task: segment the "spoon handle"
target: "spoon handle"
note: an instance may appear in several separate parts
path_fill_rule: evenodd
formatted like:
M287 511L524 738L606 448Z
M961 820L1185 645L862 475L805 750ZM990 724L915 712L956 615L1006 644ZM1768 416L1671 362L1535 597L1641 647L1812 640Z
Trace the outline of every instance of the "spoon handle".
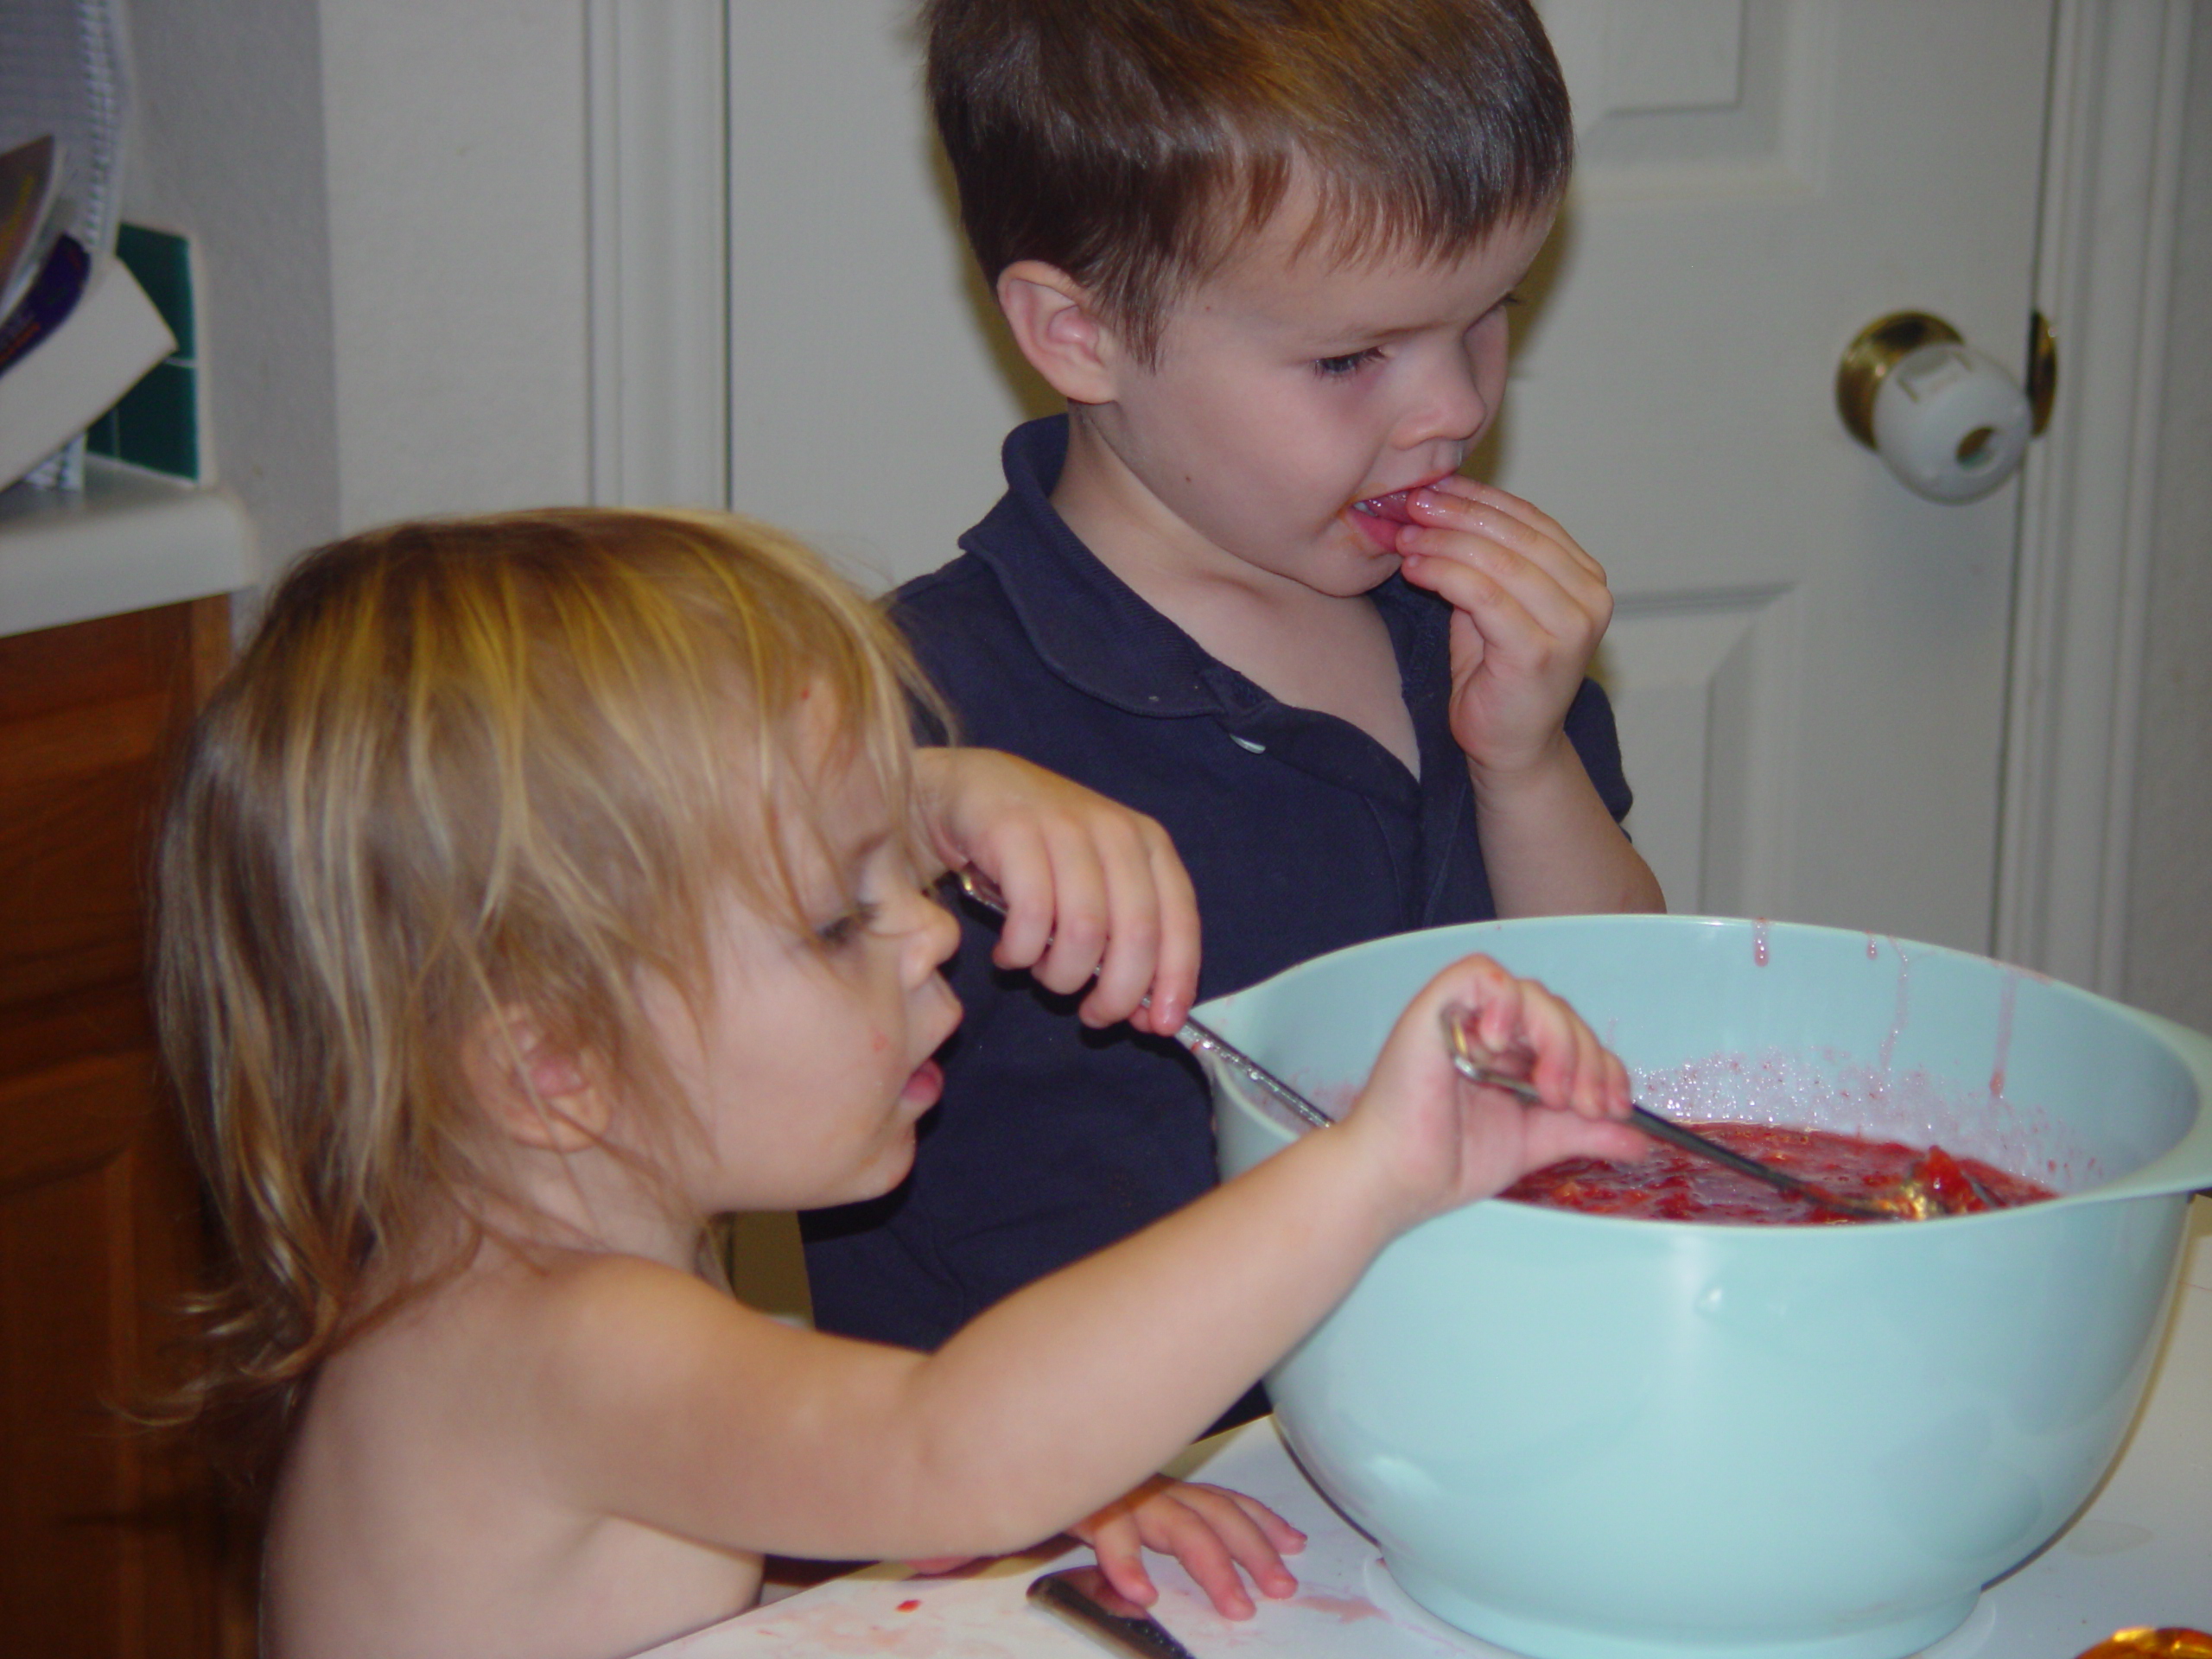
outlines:
M1303 1095L1198 1020L1187 1017L1174 1034L1177 1040L1198 1055L1211 1052L1243 1072L1249 1079L1313 1128L1333 1128L1338 1120L1318 1107Z
M1032 1582L1027 1593L1029 1602L1068 1623L1114 1653L1128 1659L1195 1659L1191 1649L1171 1634L1142 1607L1120 1596L1095 1566L1046 1573Z
M1336 1119L1195 1018L1186 1017L1174 1034L1176 1039L1196 1055L1212 1054L1231 1065L1309 1127L1319 1128L1335 1127ZM1007 914L1005 896L988 877L971 867L950 873L967 899L999 920Z

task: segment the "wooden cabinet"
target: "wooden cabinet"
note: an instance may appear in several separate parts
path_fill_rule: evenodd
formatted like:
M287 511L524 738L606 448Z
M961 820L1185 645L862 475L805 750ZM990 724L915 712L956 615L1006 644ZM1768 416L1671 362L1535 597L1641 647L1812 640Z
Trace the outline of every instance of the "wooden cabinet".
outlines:
M0 1654L93 1659L238 1655L251 1649L236 1541L228 1538L212 1479L178 1446L137 1429L118 1411L162 1377L176 1300L199 1269L203 1238L195 1186L159 1076L145 995L143 876L163 762L171 741L228 654L226 601L216 598L0 639Z

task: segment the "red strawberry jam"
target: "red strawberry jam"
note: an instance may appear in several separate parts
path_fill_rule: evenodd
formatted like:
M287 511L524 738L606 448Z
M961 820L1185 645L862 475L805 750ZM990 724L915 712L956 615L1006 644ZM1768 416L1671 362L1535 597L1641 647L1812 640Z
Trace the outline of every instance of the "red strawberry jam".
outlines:
M1569 1210L1643 1218L1749 1224L1831 1224L1855 1219L1672 1147L1657 1143L1648 1155L1630 1163L1573 1158L1531 1173L1502 1195L1509 1199ZM1909 1182L1918 1181L1939 1213L1964 1214L2040 1201L2057 1196L2051 1189L1976 1160L1958 1158L1937 1146L1924 1149L1816 1129L1717 1122L1688 1125L1713 1140L1847 1198L1891 1202Z

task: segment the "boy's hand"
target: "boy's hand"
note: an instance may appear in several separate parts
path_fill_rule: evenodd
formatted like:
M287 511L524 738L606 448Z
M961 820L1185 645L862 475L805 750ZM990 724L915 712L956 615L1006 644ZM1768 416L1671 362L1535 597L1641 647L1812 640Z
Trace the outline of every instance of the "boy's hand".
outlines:
M1557 753L1566 715L1612 614L1612 601L1603 569L1557 523L1525 501L1489 485L1455 474L1408 496L1405 505L1414 522L1399 530L1397 545L1406 580L1441 596L1456 608L1449 636L1452 691L1449 719L1455 740L1479 772L1505 778L1525 772Z
M992 957L1002 969L1027 969L1049 989L1071 995L1097 976L1078 1012L1084 1024L1101 1028L1127 1020L1141 1030L1166 1036L1179 1028L1195 998L1199 957L1199 918L1192 887L1166 832L1152 819L1018 757L988 749L922 748L915 758L923 810L941 857L956 868L971 865L992 880L1007 899L1007 913Z
M1398 1020L1344 1129L1365 1137L1387 1182L1403 1198L1402 1224L1408 1225L1459 1205L1494 1195L1532 1171L1573 1156L1633 1160L1649 1149L1649 1141L1624 1122L1630 1105L1626 1071L1570 1007L1533 980L1517 979L1487 957L1471 956L1443 970L1424 988ZM1547 1103L1540 1107L1460 1079L1449 1058L1443 1023L1446 1009L1463 1012L1473 1039L1492 1054L1510 1057Z
M1262 1593L1277 1599L1294 1593L1298 1583L1281 1558L1303 1549L1306 1536L1257 1500L1222 1488L1157 1477L1069 1530L1095 1549L1100 1567L1116 1591L1141 1605L1151 1606L1159 1594L1141 1561L1144 1548L1173 1555L1205 1590L1218 1611L1232 1620L1250 1618L1255 1608L1238 1572L1240 1566Z

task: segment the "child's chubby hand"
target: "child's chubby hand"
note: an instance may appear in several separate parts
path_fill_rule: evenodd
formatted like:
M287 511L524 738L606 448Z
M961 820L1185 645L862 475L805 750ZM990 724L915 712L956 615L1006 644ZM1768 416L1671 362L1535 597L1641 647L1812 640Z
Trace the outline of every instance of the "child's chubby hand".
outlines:
M1297 1581L1281 1559L1305 1548L1306 1535L1258 1500L1224 1488L1160 1476L1068 1529L1068 1533L1092 1547L1106 1580L1118 1592L1141 1605L1152 1606L1159 1593L1141 1560L1146 1548L1173 1556L1206 1592L1217 1611L1234 1620L1251 1618L1255 1607L1243 1583L1243 1573L1268 1597L1281 1599L1295 1592ZM916 1573L932 1577L971 1567L974 1557L945 1557L906 1562Z
M1230 1619L1249 1618L1255 1609L1239 1568L1263 1594L1277 1599L1294 1594L1298 1583L1281 1559L1304 1548L1306 1535L1256 1499L1224 1488L1156 1477L1069 1530L1094 1548L1101 1569L1116 1591L1142 1606L1153 1605L1159 1594L1141 1560L1144 1548L1173 1556L1207 1593L1217 1611Z
M1422 989L1397 1021L1358 1100L1340 1129L1379 1176L1398 1224L1407 1227L1457 1205L1494 1195L1532 1171L1572 1156L1631 1160L1649 1150L1649 1141L1625 1121L1631 1104L1625 1068L1569 1006L1535 981L1516 978L1489 957L1470 956L1444 969ZM1466 1019L1474 1040L1501 1060L1502 1068L1535 1084L1544 1105L1461 1080L1451 1064L1444 1023L1446 1016Z
M1141 1030L1167 1036L1179 1028L1195 998L1200 952L1198 913L1193 888L1169 837L1156 821L1010 753L984 749L925 747L916 753L922 806L940 856L955 869L972 866L998 886L1008 908L992 959L1003 969L1027 969L1050 990L1071 995L1096 976L1077 1012L1085 1025L1102 1028L1126 1020Z
M1558 752L1565 716L1612 615L1612 601L1604 570L1555 521L1524 500L1484 483L1454 474L1408 496L1405 507L1412 521L1399 531L1396 545L1406 580L1448 601L1456 608L1449 637L1452 689L1450 719L1455 740L1480 773L1504 779L1529 771Z

